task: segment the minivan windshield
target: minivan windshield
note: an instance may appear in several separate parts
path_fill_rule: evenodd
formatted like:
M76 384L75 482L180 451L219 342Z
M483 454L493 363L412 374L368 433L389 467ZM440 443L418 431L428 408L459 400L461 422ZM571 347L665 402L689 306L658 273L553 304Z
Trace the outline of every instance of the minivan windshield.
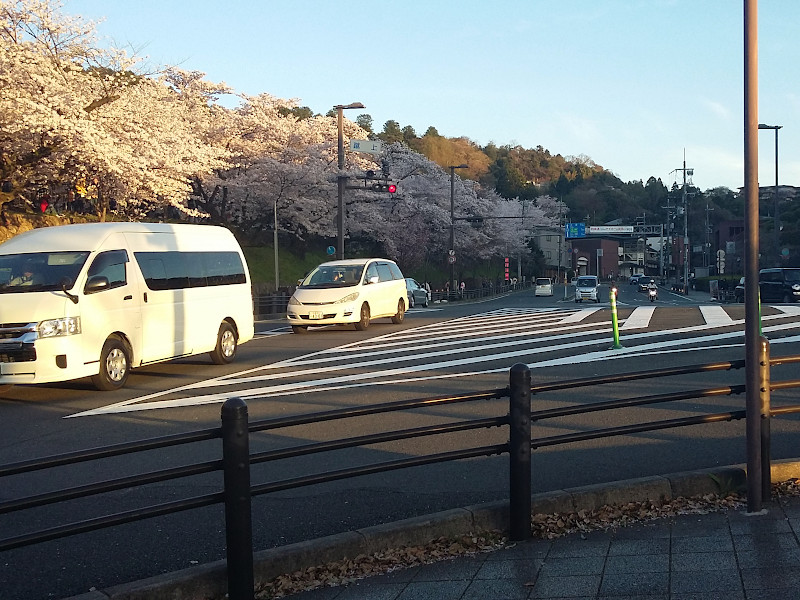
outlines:
M316 267L299 285L303 288L334 288L355 286L360 283L364 267L364 265L348 265L327 264Z
M577 282L577 287L596 287L597 283L596 279L592 278L579 278Z
M73 286L79 273L90 253L86 251L70 251L66 252L47 252L0 255L0 293L22 293L61 290L64 285L69 289Z

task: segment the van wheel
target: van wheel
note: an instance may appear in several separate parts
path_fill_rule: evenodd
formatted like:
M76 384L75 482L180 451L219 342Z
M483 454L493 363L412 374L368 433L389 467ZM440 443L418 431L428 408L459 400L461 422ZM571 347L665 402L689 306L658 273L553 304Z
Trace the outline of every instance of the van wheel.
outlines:
M233 361L236 355L237 349L237 336L232 326L227 322L223 322L220 326L215 349L209 353L213 363L220 365L227 364Z
M95 387L101 391L112 391L122 388L126 383L130 369L130 354L128 349L124 343L118 338L109 338L105 343L101 352L99 364L99 371L97 375L92 376L92 381Z
M415 300L415 298L413 294L412 293L409 297L409 308L414 308L416 303Z
M791 303L792 299L792 297L787 293L783 295L782 303L787 303L785 304Z
M368 304L364 303L361 307L360 314L360 319L355 325L356 330L362 331L366 330L369 326L370 322L370 310Z
M307 326L297 325L293 325L292 328L293 333L298 334L304 334L308 332L308 328Z
M395 324L400 324L404 321L405 307L405 303L401 298L398 302L397 312L392 318L392 322Z

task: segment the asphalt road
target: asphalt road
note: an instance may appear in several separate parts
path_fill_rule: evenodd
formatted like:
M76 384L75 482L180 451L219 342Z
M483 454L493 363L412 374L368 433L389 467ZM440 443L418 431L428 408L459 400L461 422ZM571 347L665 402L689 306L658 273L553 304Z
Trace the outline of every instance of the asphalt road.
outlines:
M610 349L612 338L607 291L599 304L577 304L559 287L552 298L534 298L530 290L480 303L438 305L411 311L401 326L378 320L365 332L337 326L295 336L280 322L259 322L257 339L241 347L236 362L219 368L202 355L133 371L126 388L114 393L94 392L87 380L39 387L0 389L0 465L76 450L217 426L223 399L237 394L247 401L251 421L350 406L505 387L510 365L521 361L531 365L534 383L743 357L743 305L713 306L700 294L687 298L664 292L656 303L622 284L618 303L622 349ZM221 505L0 553L0 588L3 600L33 600L63 597L223 558L226 545ZM254 546L260 549L455 507L508 497L507 457L501 456L422 467L261 496L254 500ZM543 448L534 453L533 480L536 491L745 462L744 422L699 426ZM2 537L81 518L218 491L222 475L217 474L112 493L89 503L76 501L16 515L0 515ZM0 486L2 501L80 483L219 458L219 441L123 459L111 459L91 468L84 465L13 478ZM353 465L506 441L505 431L488 430L478 433L388 444L254 467L253 484ZM447 409L434 408L359 421L316 424L251 436L251 452L311 441L349 437L371 431L376 424L399 428L505 414L507 401L497 400ZM744 397L726 396L586 415L536 425L535 437L608 426L744 408ZM533 409L743 382L743 371L577 389L534 397ZM764 307L764 327L776 355L800 354L800 311L795 307ZM800 420L787 417L773 420L773 458L796 457ZM775 393L773 404L797 402L794 393Z

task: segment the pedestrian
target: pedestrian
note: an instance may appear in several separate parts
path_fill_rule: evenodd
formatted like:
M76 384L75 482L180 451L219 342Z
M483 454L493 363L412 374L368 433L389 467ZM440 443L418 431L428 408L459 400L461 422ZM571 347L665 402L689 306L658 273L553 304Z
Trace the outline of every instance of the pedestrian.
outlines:
M432 293L430 284L426 281L424 285L424 286L429 302L432 298Z
M465 282L462 280L460 284L460 296L463 298L465 290Z

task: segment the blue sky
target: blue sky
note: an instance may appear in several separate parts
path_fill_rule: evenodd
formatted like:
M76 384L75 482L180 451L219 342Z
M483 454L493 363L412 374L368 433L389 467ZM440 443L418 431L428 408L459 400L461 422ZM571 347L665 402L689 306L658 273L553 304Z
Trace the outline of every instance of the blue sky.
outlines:
M585 155L626 181L659 177L667 186L682 178L683 159L694 171L693 182L703 190L721 185L735 189L743 185L743 0L458 0L349 1L301 0L154 1L64 0L63 12L102 22L98 27L101 37L135 49L155 64L171 64L206 73L208 80L226 83L238 92L292 98L322 114L334 105L361 101L367 108L346 113L351 120L361 113L370 114L378 131L389 118L414 127L419 136L432 124L445 137L465 136L480 144L539 146L565 156ZM783 126L779 133L779 183L800 186L800 3L796 0L761 0L758 9L759 71L759 122ZM775 132L762 130L759 134L759 184L775 185Z

